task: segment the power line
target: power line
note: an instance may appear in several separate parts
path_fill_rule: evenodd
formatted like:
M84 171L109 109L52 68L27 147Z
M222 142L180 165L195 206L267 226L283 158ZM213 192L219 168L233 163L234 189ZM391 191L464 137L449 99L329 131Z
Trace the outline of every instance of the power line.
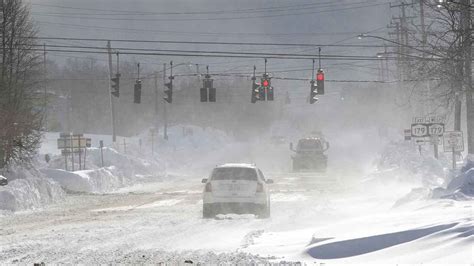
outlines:
M92 20L107 21L161 21L211 21L234 20L249 19L270 18L286 16L298 16L308 14L312 14L332 12L358 9L385 5L389 3L381 3L377 4L373 4L361 6L352 7L348 7L336 9L317 11L306 12L294 13L282 14L268 15L254 16L236 17L206 18L192 18L170 19L158 19L136 18L115 18L93 17L82 17L62 15L43 15L39 14L38 16L54 17L65 18L75 18Z
M120 10L108 9L84 8L65 6L33 3L32 6L52 7L62 9L80 10L91 11L109 12L129 14L137 14L144 15L142 14L159 15L175 15L184 14L182 15L200 14L219 13L230 12L234 13L239 12L249 12L263 10L283 9L291 7L301 7L306 6L306 7L315 5L333 3L333 1L327 1L329 2L317 3L305 4L286 6L281 6L261 8L242 9L224 10L219 10L199 12L200 11L190 12L181 12L183 11L175 12L161 12L139 11Z
M197 11L185 12L181 11L167 12L134 11L117 10L85 8L72 7L68 6L63 6L44 4L31 4L35 6L52 7L62 9L80 10L89 11L110 12L108 13L97 13L93 14L87 13L70 13L67 15L99 15L103 16L112 15L151 15L155 16L164 15L198 15L221 14L252 13L275 12L285 11L300 10L315 9L313 8L320 9L326 7L330 7L341 6L341 3L334 3L332 0L327 2L312 3L306 4L292 5L272 7L258 8L243 9L223 10L201 11ZM369 0L363 1L350 3L344 5L355 5L374 2Z
M218 54L241 55L253 55L263 57L268 56L295 57L302 57L313 58L317 56L313 54L306 54L284 53L274 53L252 52L246 52L224 51L214 51L192 50L163 49L132 48L114 47L117 52L123 53L123 51L132 51L155 52L183 53L209 54ZM87 46L65 45L48 45L49 47L60 48L85 49L107 50L107 47ZM323 55L322 59L323 58L374 58L370 56L339 55ZM43 46L41 45L32 45L35 46Z
M304 35L310 37L315 37L313 35L325 36L344 35L354 35L350 38L356 38L360 32L352 32L348 31L342 32L309 32L305 33L301 32L295 33L268 33L264 32L260 33L254 32L193 32L179 31L159 30L141 29L133 28L113 27L109 27L93 25L86 25L63 23L53 22L39 21L35 21L41 24L49 24L58 26L75 27L87 29L93 29L114 30L121 31L144 32L167 33L171 34L194 35L202 35L221 36L223 35L236 36L236 35L243 36L293 36ZM378 29L386 28L384 27Z
M394 45L384 45L352 44L319 44L297 43L276 43L254 42L226 42L204 41L186 41L164 40L149 40L127 39L115 39L93 38L83 38L61 37L33 37L33 39L44 40L59 40L80 41L84 41L105 42L109 41L114 42L139 43L155 43L178 44L208 45L218 45L259 46L284 46L291 47L289 46L298 47L349 47L372 48L397 47Z
M262 55L256 55L234 54L207 54L185 53L146 52L141 52L125 51L120 54L131 55L158 56L193 57L204 57L227 58L248 58L265 59L263 58L272 59L282 59L305 60L311 60L316 56L307 57L299 56L281 56L268 54L264 56ZM325 60L350 60L373 61L380 60L380 58L365 57L349 56L338 56L330 57L322 56L321 58ZM47 52L74 53L99 54L107 54L107 51L77 50L53 49L48 49ZM32 48L25 48L20 50L43 51L42 49ZM395 60L398 58L394 58L386 57L383 59L390 60Z

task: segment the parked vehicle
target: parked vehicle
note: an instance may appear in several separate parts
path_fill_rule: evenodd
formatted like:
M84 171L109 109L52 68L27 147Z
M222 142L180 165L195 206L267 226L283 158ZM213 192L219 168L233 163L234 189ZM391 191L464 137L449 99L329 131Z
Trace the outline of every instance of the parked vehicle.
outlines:
M5 177L0 175L0 186L6 186L8 183L8 179Z
M251 213L256 215L260 218L266 218L270 217L270 193L267 184L272 184L273 180L265 178L261 170L254 165L248 164L225 164L216 167L212 172L210 178L201 180L205 185L203 195L203 218L213 218L218 214L228 214L230 213L243 214Z

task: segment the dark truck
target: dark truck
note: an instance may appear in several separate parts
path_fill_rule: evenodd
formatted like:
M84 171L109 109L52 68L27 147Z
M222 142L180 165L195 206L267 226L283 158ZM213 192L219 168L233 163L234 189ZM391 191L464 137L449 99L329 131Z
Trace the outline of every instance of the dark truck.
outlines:
M305 171L310 171L325 172L327 167L327 155L324 154L325 151L329 149L329 143L322 138L318 137L307 137L299 140L295 150L293 147L293 143L290 143L290 149L296 153L296 154L292 156L292 167L294 172Z

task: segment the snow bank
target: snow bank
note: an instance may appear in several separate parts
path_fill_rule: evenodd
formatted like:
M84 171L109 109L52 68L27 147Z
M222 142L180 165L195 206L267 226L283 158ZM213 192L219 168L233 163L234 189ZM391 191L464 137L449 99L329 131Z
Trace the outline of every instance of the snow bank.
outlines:
M164 164L160 160L150 159L145 159L126 154L121 153L114 149L108 148L103 148L104 167L102 167L100 148L89 148L87 152L86 168L90 170L85 170L70 172L63 170L64 164L64 157L56 156L52 159L47 168L40 170L45 174L59 183L68 190L82 192L100 193L109 192L125 186L132 185L139 181L150 180L159 180L166 174ZM80 168L76 160L75 169ZM69 161L69 168L71 166Z
M113 174L114 167L110 167L106 168L102 168L93 170L88 170L72 172L56 169L42 169L41 171L50 178L57 182L64 188L71 191L101 193L114 190L123 186L123 178Z
M0 210L16 211L39 208L45 205L57 202L64 199L65 195L59 184L46 178L40 173L34 169L30 169L28 170L20 168L16 168L5 174L9 180L9 185L0 188Z
M168 169L172 169L174 174L178 170L180 176L188 174L195 176L197 171L200 175L207 174L212 167L219 163L228 161L234 152L235 141L222 131L209 128L202 128L194 126L188 126L176 125L168 129L168 140L164 140L162 136L156 135L152 141L149 130L135 137L118 139L116 144L103 148L103 168L100 148L89 148L87 152L86 167L87 171L75 171L71 173L61 170L65 168L65 158L59 155L53 155L51 161L44 166L45 170L43 172L61 184L64 188L74 191L100 193L112 191L121 187L132 185L145 181L160 180L169 175L173 175ZM57 136L51 135L45 142L42 151L52 151L55 146L54 140ZM92 139L93 147L97 144L99 139L104 139L104 136L84 135ZM74 169L79 169L78 157L76 155ZM68 167L71 171L71 158L68 158ZM126 142L126 150L122 144ZM152 143L154 147L154 153L152 153Z
M445 181L445 169L447 169L448 162L442 157L438 160L434 158L430 152L426 150L422 150L421 156L417 147L410 142L400 141L389 143L382 152L380 157L377 162L377 171L371 174L366 181L381 184L388 182L396 182L409 183L413 185L428 188L436 187L442 185Z
M462 169L461 168L461 173L450 181L446 189L440 187L434 190L433 198L448 198L458 200L470 200L474 199L474 157L471 155L466 158L465 163Z

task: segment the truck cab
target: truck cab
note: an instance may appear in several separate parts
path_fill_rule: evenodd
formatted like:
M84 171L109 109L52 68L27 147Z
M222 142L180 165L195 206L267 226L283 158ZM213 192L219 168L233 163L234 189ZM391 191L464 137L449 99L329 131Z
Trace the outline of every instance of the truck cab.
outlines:
M294 172L305 171L312 171L325 172L327 167L327 155L323 154L329 149L329 143L322 138L318 137L310 137L306 138L299 139L295 150L292 143L290 143L290 149L295 153L292 157L292 168Z

